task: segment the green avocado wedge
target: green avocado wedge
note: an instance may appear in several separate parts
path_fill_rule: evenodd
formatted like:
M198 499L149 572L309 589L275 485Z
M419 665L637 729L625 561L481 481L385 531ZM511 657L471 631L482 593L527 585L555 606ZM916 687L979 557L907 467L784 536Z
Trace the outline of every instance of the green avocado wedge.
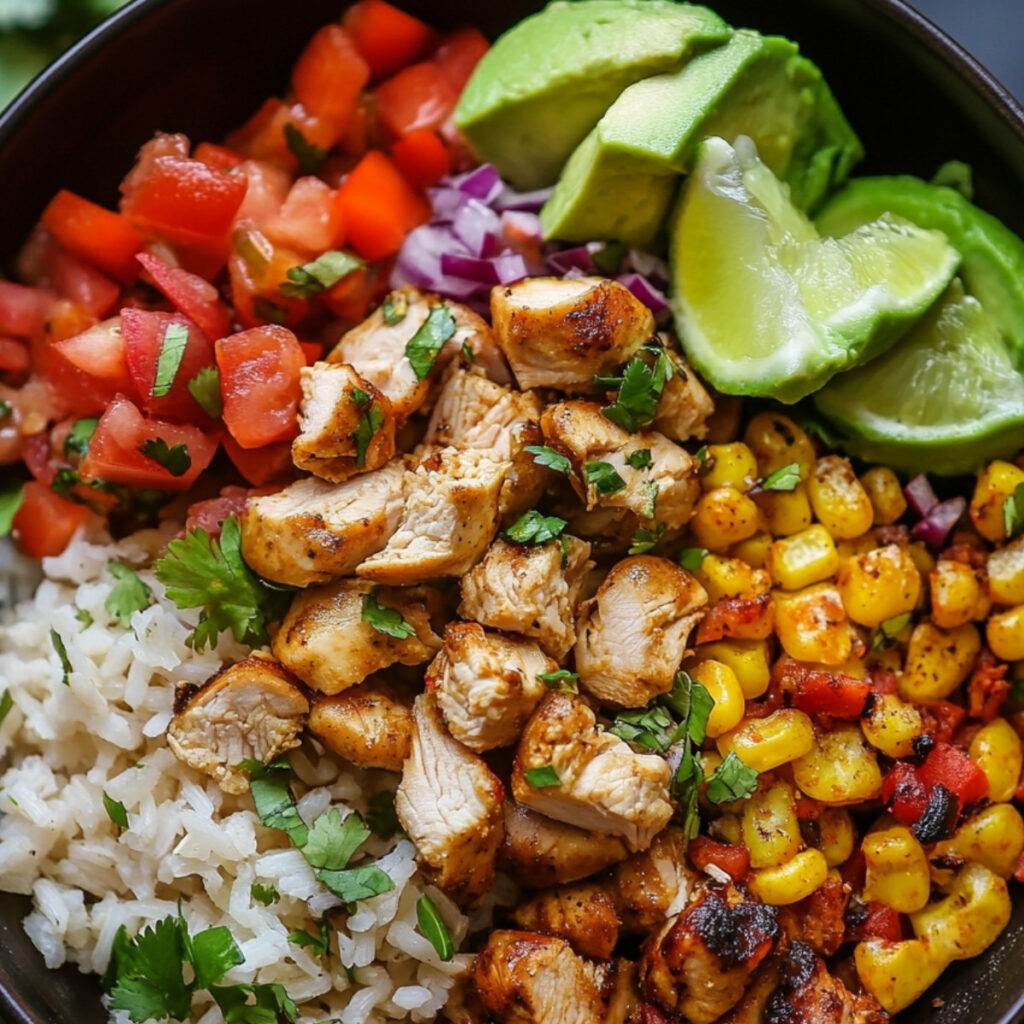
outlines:
M765 165L789 186L791 199L802 210L813 210L830 190L842 182L864 151L816 66L798 53L797 45L785 39L740 29L726 45L695 57L679 70L644 79L626 88L569 158L551 198L540 213L545 237L577 242L611 238L639 248L651 248L663 226L681 175L690 171L696 146L707 136L720 136L731 142L740 134L752 138Z
M506 180L521 190L553 185L568 156L625 88L637 81L679 67L694 55L727 42L733 31L720 17L705 7L663 0L557 0L534 15L523 20L499 38L477 66L454 111L455 122L481 160L492 162Z

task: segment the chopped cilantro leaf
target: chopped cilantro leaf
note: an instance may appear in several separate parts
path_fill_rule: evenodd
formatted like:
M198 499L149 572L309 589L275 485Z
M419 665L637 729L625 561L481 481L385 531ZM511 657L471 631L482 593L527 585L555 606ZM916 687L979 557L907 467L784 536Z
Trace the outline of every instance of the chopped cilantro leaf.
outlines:
M52 645L59 658L62 669L62 683L66 686L70 686L70 675L73 670L63 639L55 629L51 628L49 632Z
M404 618L398 611L380 604L377 600L374 591L364 596L362 604L361 621L366 622L376 631L400 640L414 636L416 631Z
M429 940L441 959L449 962L454 956L455 948L448 928L437 906L431 898L424 893L417 902L417 923L422 934Z
M255 296L252 301L252 306L255 316L271 324L278 325L283 325L288 321L289 312L287 308L271 301L264 296Z
M792 491L799 485L801 477L800 465L794 462L780 468L772 473L761 482L761 491Z
M693 575L698 572L704 560L709 555L709 550L701 548L684 548L677 556L677 563Z
M117 581L104 602L104 606L107 612L117 618L122 628L129 628L131 615L134 611L146 609L151 604L151 590L130 567L112 560L107 563L107 569Z
M384 789L368 799L365 819L366 823L374 834L383 839L389 839L400 830L400 826L395 809L395 793Z
M5 689L0 697L0 726L3 723L13 706L13 698L9 689Z
M572 468L570 460L565 456L547 446L532 446L526 446L525 451L529 452L534 455L534 463L541 466L568 476L572 476Z
M161 1020L167 1017L184 1020L190 1016L192 986L185 983L182 970L187 956L187 948L180 919L169 916L142 930L134 939L128 939L125 927L121 926L115 939L111 962L112 983L110 987L111 1009L127 1011L132 1021L140 1023L153 1019Z
M608 419L626 431L633 433L653 421L657 413L658 403L666 383L674 373L672 362L662 348L654 349L654 362L651 366L644 357L649 351L634 356L625 366L616 398L613 403L601 409L601 413Z
M95 431L99 421L99 417L84 417L76 420L73 424L70 432L64 441L63 450L66 457L70 458L74 456L82 457L86 454L90 440Z
M633 468L638 470L650 467L653 462L650 449L644 448L632 452L626 456L626 462Z
M703 466L708 457L709 451L708 445L705 444L693 455L699 466Z
M625 482L611 464L600 460L591 460L584 463L584 477L588 485L592 485L600 496L609 496L625 488Z
M549 764L524 770L524 777L527 783L535 788L548 788L560 785L560 778L553 764Z
M468 340L463 341L461 348L461 353L462 357L466 362L473 363L475 360L475 354Z
M352 435L356 448L356 462L357 468L365 468L367 450L373 438L384 423L384 414L375 400L365 410L360 417L356 430Z
M156 372L150 392L152 397L164 397L169 394L185 353L189 337L189 330L184 324L172 322L166 326L157 360Z
M315 936L304 930L292 931L287 937L289 942L302 948L309 947L315 956L323 957L330 955L330 933L329 924L326 918L319 918L318 927L319 934Z
M324 253L316 259L303 265L291 267L286 274L288 280L280 285L278 290L285 297L303 299L309 298L333 286L350 274L366 266L365 262L353 254L339 250L331 250Z
M172 476L179 477L184 475L189 469L192 463L191 457L184 443L177 443L170 448L163 438L148 439L140 446L139 451L148 458L156 462L167 470Z
M279 898L279 894L273 885L266 885L254 882L251 886L250 895L253 902L256 902L264 906L269 906Z
M94 620L93 615L86 609L78 609L75 614L76 620L82 624L83 630L93 624Z
M265 765L260 762L244 763L250 777L250 789L254 802L257 815L264 826L285 831L300 850L305 845L309 830L300 816L290 788L291 770L287 761L277 761Z
M379 895L394 889L395 884L388 874L375 865L371 864L341 870L321 869L316 872L318 879L333 893L345 903L350 904Z
M408 310L408 301L406 295L400 292L392 292L385 300L382 306L382 316L385 324L392 327L404 320Z
M209 988L217 983L229 969L244 962L244 957L227 927L221 926L209 928L188 939L184 921L180 924L186 937L190 960L195 971L194 985L198 988Z
M110 797L104 790L102 796L103 804L111 821L121 829L126 829L128 825L127 811L123 803Z
M1006 539L1012 539L1024 530L1024 483L1017 485L1013 493L1006 498L1003 503L1003 514Z
M556 516L544 516L536 510L530 510L521 517L505 531L505 537L515 543L539 545L559 537L568 522Z
M311 143L299 129L293 123L286 123L284 127L284 135L287 148L296 157L301 171L305 174L315 174L326 156L326 149Z
M206 367L199 370L193 378L187 383L187 389L203 411L212 418L219 418L223 412L223 402L220 387L220 377L219 370L215 367Z
M730 751L725 758L713 772L707 783L705 794L708 800L714 803L723 803L747 797L758 787L758 773L740 760L734 751Z
M536 678L545 684L548 689L557 692L570 693L575 694L579 692L578 681L579 677L577 673L564 669L560 669L549 673L537 674Z
M346 867L355 851L368 839L372 832L357 812L352 812L342 821L339 809L334 808L319 817L309 831L306 841L303 845L303 854L314 869L340 870Z
M652 550L660 541L666 529L666 523L657 523L654 529L639 528L634 532L628 554L633 555L643 554Z
M647 707L624 711L619 714L607 731L627 741L648 750L665 751L671 744L672 733L676 724L668 709L656 701Z
M659 484L654 481L649 481L643 485L643 490L645 497L645 503L642 515L648 519L653 519L655 515L659 493Z
M912 617L911 613L907 612L883 621L878 626L873 632L870 641L870 647L872 651L877 652L884 650L893 645L899 635L911 621Z
M14 518L22 504L24 493L24 484L20 482L0 490L0 537L7 536L11 531Z
M444 343L455 334L456 326L455 319L446 305L440 304L431 307L426 320L406 344L405 353L411 364L417 380L423 380L430 372Z

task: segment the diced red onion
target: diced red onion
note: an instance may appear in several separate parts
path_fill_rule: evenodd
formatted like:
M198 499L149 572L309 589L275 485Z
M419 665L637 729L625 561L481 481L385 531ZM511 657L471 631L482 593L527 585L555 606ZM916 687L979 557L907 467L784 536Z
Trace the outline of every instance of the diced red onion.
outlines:
M934 504L924 518L914 525L911 531L912 536L922 539L930 549L938 550L943 547L950 532L962 516L967 506L967 501L962 495Z
M536 212L540 210L554 192L552 187L526 192L517 192L506 186L492 204L495 209L501 212L508 210Z
M622 262L621 273L634 272L646 278L648 282L658 290L663 292L667 290L669 283L668 267L665 261L654 255L638 249L630 249Z
M433 221L453 221L455 217L468 198L464 193L455 188L444 186L435 186L426 191L434 214Z
M585 245L559 251L548 256L547 263L554 272L564 275L572 271L577 271L587 274L596 273L598 269L593 259L593 252L601 248L603 243L592 242Z
M669 311L669 306L666 296L645 277L637 273L627 273L619 276L617 280L631 291L633 295L649 308L656 318Z
M498 251L498 237L501 227L499 216L480 200L468 198L457 212L452 222L452 233L468 250L473 256L482 257L493 255Z
M440 266L443 274L458 277L488 285L494 285L500 283L499 275L495 265L496 260L492 259L459 255L454 253L446 252L441 255Z
M939 504L939 500L935 494L926 475L920 474L909 481L904 488L904 493L910 506L918 516L923 517L927 516L935 506Z
M525 259L520 253L507 253L496 257L492 261L499 279L498 284L508 284L529 277L529 269Z
M465 174L447 180L450 184L466 195L480 200L488 204L493 203L503 191L505 187L496 168L491 164L484 164Z

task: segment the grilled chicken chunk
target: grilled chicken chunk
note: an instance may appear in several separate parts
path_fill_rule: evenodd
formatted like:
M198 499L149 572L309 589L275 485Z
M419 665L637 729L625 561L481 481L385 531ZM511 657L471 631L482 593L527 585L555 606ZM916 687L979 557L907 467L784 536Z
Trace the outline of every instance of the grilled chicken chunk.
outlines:
M708 433L707 421L714 411L714 404L709 394L688 363L670 345L667 336L661 335L663 346L673 365L674 373L666 382L658 403L656 416L652 424L652 428L674 441L683 442L692 438L703 439Z
M399 524L402 506L403 463L397 459L385 467L336 486L313 477L302 479L275 493L250 499L241 517L242 553L248 565L259 574L274 581L302 587L349 574L366 558L383 548Z
M361 768L378 768L399 772L411 749L412 731L411 702L403 700L392 687L381 681L371 680L338 694L315 697L309 715L308 728L328 749Z
M693 1024L710 1024L738 1004L753 973L774 947L780 933L776 907L763 904L731 885L702 886L681 914L669 921L649 943L639 964L640 987L644 998L671 1014L680 1014Z
M624 707L641 707L656 696L669 691L685 653L690 632L703 613L708 597L700 583L687 571L665 558L643 555L626 558L614 565L593 598L579 606L575 662L581 686L601 702Z
M654 334L652 313L622 285L605 278L583 276L574 278L529 278L514 284L494 287L491 294L491 309L495 338L508 360L520 388L549 387L571 392L589 391L594 375L608 373L624 362Z
M591 882L557 887L545 890L517 906L512 915L514 922L524 930L558 936L565 939L578 954L599 959L610 958L618 941L620 922L612 896L597 884Z
M405 763L394 803L399 821L417 848L421 867L428 872L439 887L461 904L472 903L484 894L493 880L497 853L503 835L503 785L481 758L453 738L444 727L432 695L424 693L416 698L413 708L413 735L411 752Z
M254 653L220 672L199 688L184 688L176 697L176 712L168 728L168 744L175 755L191 767L213 777L224 792L239 794L249 790L248 774L238 765L248 758L268 762L299 744L310 703L299 683L282 665L263 654Z
M462 576L482 557L499 526L499 495L509 467L508 462L495 460L478 451L462 451L449 447L427 457L416 469L407 472L403 482L405 498L397 528L383 548L360 564L356 570L359 576L382 583L403 586L445 576Z
M341 482L358 473L372 471L385 465L395 453L395 420L389 399L375 387L358 375L349 364L318 362L311 367L304 367L300 372L302 397L299 408L300 433L292 443L292 458L295 465L331 482Z
M543 887L572 882L585 878L627 857L629 852L624 842L617 836L596 833L560 822L515 803L507 802L504 809L505 834L500 853L500 865L519 885L529 888Z
M799 902L781 907L779 917L780 926L790 942L800 941L808 946L819 956L830 957L837 952L843 941L846 925L845 915L850 893L849 887L839 879L830 877L809 896Z
M568 457L574 469L573 485L588 509L600 506L630 510L645 524L662 523L669 529L679 529L688 522L700 492L697 461L680 447L658 432L651 430L628 433L602 415L599 402L573 401L548 406L540 420L546 444Z
M369 581L345 579L323 587L309 589L296 595L272 643L274 654L286 667L313 689L329 695L336 694L360 683L370 675L395 663L415 665L429 661L443 642L431 628L431 611L440 607L438 594L426 588L381 589ZM363 614L408 636L397 637L378 629ZM407 628L391 614L396 612ZM373 613L377 605L384 611Z
M543 653L537 644L525 639L484 630L478 623L451 623L446 629L444 646L428 669L427 685L435 694L440 711L451 734L470 749L479 752L513 744L548 688L538 675L555 672L558 664Z
M549 692L527 724L518 747L512 775L512 790L517 801L558 820L583 828L621 836L631 851L645 850L673 815L667 795L671 772L667 762L659 756L635 753L625 741L597 727L595 715L582 699L575 695ZM535 785L530 779L538 769L557 775L557 784Z
M617 864L607 872L601 883L612 897L624 931L629 933L646 934L659 929L673 910L686 900L694 885L697 876L685 860L685 840L680 829L669 827L659 833L647 850L635 854Z
M473 977L482 1003L505 1024L624 1024L637 1002L633 989L633 965L626 961L593 962L576 955L566 941L561 938L522 931L499 930L491 933L487 943L474 962Z
M565 657L575 641L574 612L587 574L593 564L589 561L590 545L564 533L562 538L539 545L512 543L501 537L490 547L482 561L467 573L461 583L462 602L459 607L459 615L495 629L519 633L536 639L548 654L560 661ZM562 539L568 544L563 554Z

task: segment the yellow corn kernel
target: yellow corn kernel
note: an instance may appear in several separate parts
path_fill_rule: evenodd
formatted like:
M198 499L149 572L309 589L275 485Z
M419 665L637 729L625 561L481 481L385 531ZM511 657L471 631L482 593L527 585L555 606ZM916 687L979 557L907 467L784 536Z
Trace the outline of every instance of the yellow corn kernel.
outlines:
M931 604L931 620L942 629L953 629L985 614L984 593L976 571L970 566L962 562L940 559L928 575Z
M815 525L773 542L766 565L773 581L785 590L798 590L830 578L838 572L840 563L835 543L830 534L821 525Z
M727 444L715 444L709 445L700 477L702 489L706 491L725 486L729 486L743 492L752 488L758 477L758 468L756 459L747 445L739 441Z
M742 842L742 827L740 815L735 813L726 813L713 820L710 826L710 830L714 838L734 845ZM705 758L709 755L705 754Z
M767 526L771 533L777 536L788 536L805 529L811 524L813 517L807 490L805 484L800 484L791 491L763 491L755 496L755 501L763 513Z
M980 636L975 626L969 623L950 631L943 631L929 621L921 621L914 629L910 638L902 676L899 683L899 694L905 700L921 703L932 703L947 697L966 679L981 648Z
M989 799L996 803L1009 801L1013 796L1020 780L1024 759L1024 752L1020 738L1006 719L998 717L983 726L972 738L968 751L971 758L984 773L989 783Z
M875 694L869 705L867 713L861 718L860 725L869 743L882 753L891 758L905 758L913 754L913 740L924 732L924 724L919 711L914 705L903 701L895 694Z
M703 558L696 575L708 593L709 603L713 604L722 599L743 596L755 597L767 592L771 586L771 579L767 571L755 569L739 558L729 558L710 553Z
M887 525L896 522L906 510L907 504L901 485L895 473L890 468L878 466L871 468L861 475L860 482L868 496L873 509L875 525Z
M830 730L816 730L813 744L807 752L793 761L793 779L800 790L808 796L830 805L841 805L872 799L880 793L882 778L874 752L866 742L858 724L842 722L837 724Z
M866 866L866 875L863 893L864 901L878 901L901 913L910 913L922 909L928 902L931 884L928 860L921 845L906 826L895 826L890 828L870 833L863 839L862 848Z
M850 657L852 650L852 640L845 610L838 589L830 584L821 583L790 593L775 590L773 597L775 608L775 631L786 653L797 660L815 662L831 666L838 665Z
M715 738L736 727L743 718L745 710L745 699L735 672L725 663L714 660L705 660L695 666L691 673L692 677L706 688L715 702L707 719L706 732L709 737Z
M850 539L858 537L870 530L873 524L874 512L868 495L854 473L849 461L839 456L830 455L817 460L807 481L809 497L815 516L835 539Z
M764 718L748 720L735 729L717 738L716 745L723 758L733 751L745 764L759 772L769 771L804 755L814 746L814 733L810 718L803 712L796 709L785 708L774 712Z
M836 547L841 561L864 554L877 548L878 544L877 537L873 530L858 537L836 541Z
M753 568L760 569L765 567L769 550L773 541L772 535L766 530L760 530L749 538L734 545L729 550L730 556L741 559Z
M988 589L990 599L999 604L1016 606L1024 603L1024 534L1015 540L991 553L987 561Z
M876 938L860 942L854 949L854 962L859 977L864 987L888 1013L895 1014L910 1005L930 987L946 967L949 960L936 954L927 942L919 940L894 941Z
M995 940L1009 922L1011 907L1006 881L980 863L969 863L958 875L946 897L910 915L911 924L917 938L927 941L934 954L949 961L976 957Z
M986 624L986 636L988 645L997 658L1007 661L1015 661L1024 660L1024 603L1006 611L991 615Z
M723 552L731 545L747 539L759 530L758 508L751 499L734 488L726 486L705 492L698 501L689 525L692 532L699 545L715 552Z
M710 659L722 662L733 670L746 700L752 700L764 694L769 687L771 675L768 640L743 640L731 639L702 644L695 650L698 661Z
M756 792L744 805L742 813L742 831L743 841L749 850L751 866L755 868L775 867L788 861L799 852L802 842L792 785L780 779L767 789Z
M784 864L759 870L752 873L749 882L750 890L765 903L777 906L791 905L809 896L827 879L828 867L824 855L818 850L810 848L797 854Z
M917 603L921 589L921 578L910 556L897 545L891 544L845 560L840 567L837 582L844 606L850 619L863 626L874 627L885 621L913 610Z
M980 863L991 871L1003 878L1008 878L1013 874L1024 846L1024 820L1015 807L1008 803L999 803L988 806L962 825L951 838L940 842L933 848L932 857L936 862L946 858ZM937 881L944 882L941 874Z
M989 541L999 541L1006 538L1004 503L1024 481L1024 470L1008 462L996 460L980 473L969 508L970 516L978 532Z
M818 820L820 841L819 845L830 868L843 864L852 854L855 846L856 834L849 812L843 807L824 807L821 812Z
M754 454L761 474L765 476L792 463L799 464L802 478L806 476L816 458L813 442L808 435L790 418L782 414L773 412L762 412L751 419L744 433L744 441Z

